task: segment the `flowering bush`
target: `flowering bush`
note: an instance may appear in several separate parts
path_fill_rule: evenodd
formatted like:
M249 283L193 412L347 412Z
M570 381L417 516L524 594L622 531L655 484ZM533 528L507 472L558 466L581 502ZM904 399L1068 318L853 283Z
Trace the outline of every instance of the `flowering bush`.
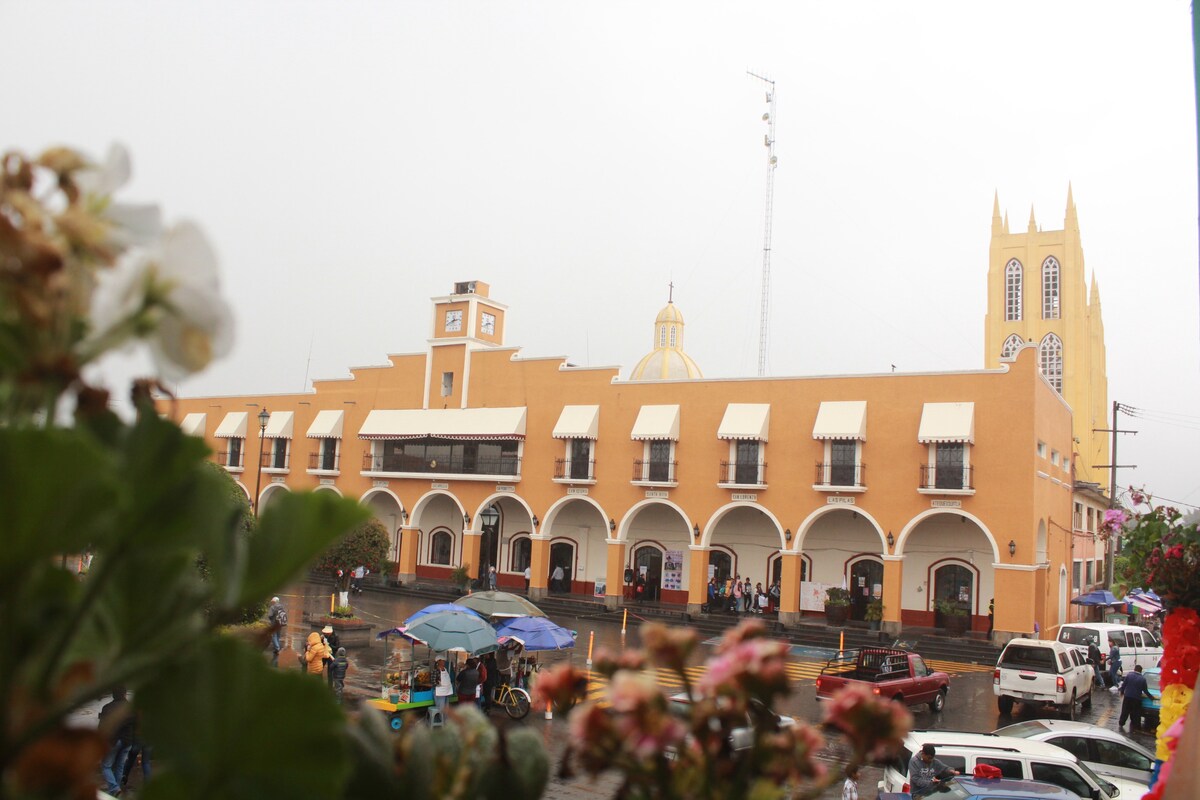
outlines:
M726 634L701 679L693 685L686 666L698 642L694 631L647 624L641 628L646 652L599 653L595 670L610 679L606 703L586 702L571 711L571 740L561 764L564 776L578 768L592 775L614 769L624 777L617 796L635 798L726 798L815 797L840 776L816 758L826 743L820 731L805 723L782 724L771 708L792 690L785 669L789 646L767 638L761 621L748 621ZM894 757L912 721L906 708L866 692L850 690L836 696L826 709L825 728L845 734L855 764ZM535 704L561 701L586 687L587 674L566 664L543 675L535 686ZM669 699L642 670L650 665L676 673L685 689Z

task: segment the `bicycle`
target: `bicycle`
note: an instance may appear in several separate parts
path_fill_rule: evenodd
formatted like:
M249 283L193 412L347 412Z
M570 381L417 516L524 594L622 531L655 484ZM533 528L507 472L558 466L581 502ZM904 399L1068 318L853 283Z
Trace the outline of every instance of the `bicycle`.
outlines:
M505 712L511 719L518 720L528 715L531 707L531 699L529 694L525 689L510 686L507 682L494 687L491 700L493 704L503 708Z

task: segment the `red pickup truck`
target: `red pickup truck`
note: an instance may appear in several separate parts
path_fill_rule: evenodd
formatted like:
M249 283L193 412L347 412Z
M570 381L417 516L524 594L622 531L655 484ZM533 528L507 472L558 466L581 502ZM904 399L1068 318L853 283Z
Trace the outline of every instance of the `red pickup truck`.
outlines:
M909 705L928 704L933 711L942 711L949 688L949 677L945 672L931 671L919 655L903 650L879 647L845 651L827 662L816 682L817 700L829 699L837 690L850 683L859 682L869 685L873 693Z

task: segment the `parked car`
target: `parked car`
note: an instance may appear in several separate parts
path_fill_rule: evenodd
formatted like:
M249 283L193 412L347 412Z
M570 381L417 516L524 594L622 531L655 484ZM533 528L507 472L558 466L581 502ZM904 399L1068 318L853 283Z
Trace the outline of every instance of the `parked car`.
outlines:
M1141 664L1144 671L1158 666L1163 653L1161 642L1149 631L1142 627L1112 623L1068 623L1061 627L1057 640L1080 651L1085 657L1090 639L1095 641L1102 654L1102 667L1106 668L1107 657L1112 643L1117 644L1121 657L1122 671L1131 672L1136 664Z
M1052 783L1002 778L978 778L961 776L948 781L931 796L937 800L1080 800L1080 796Z
M1090 800L1138 800L1146 792L1143 784L1115 777L1102 777L1068 751L1049 743L989 734L933 730L918 730L908 734L897 758L885 766L883 778L878 785L879 792L909 792L908 769L911 756L926 744L935 745L937 752L936 757L950 768L965 774L972 774L977 766L985 764L1000 769L1003 778L1042 781L1051 783Z
M1098 774L1131 780L1149 786L1154 760L1154 753L1120 733L1101 726L1081 722L1052 720L1030 720L997 729L994 733L1001 736L1010 736L1053 744L1069 751Z
M996 697L999 711L1003 714L1011 713L1014 703L1053 705L1064 715L1074 720L1076 705L1081 704L1085 709L1091 707L1094 673L1092 668L1075 648L1057 641L1016 638L1009 641L1002 652L993 674L993 690Z
M1155 667L1144 671L1147 687L1152 697L1142 697L1143 725L1155 727L1159 724L1161 704L1161 668Z
M730 736L730 748L734 751L746 750L753 746L755 734L755 723L756 719L772 730L780 730L796 726L798 722L793 717L779 714L756 699L750 699L753 713L746 713L746 726L732 729ZM689 716L692 700L687 693L683 692L670 696L669 707L672 712L680 716ZM668 752L667 757L673 757L674 753Z
M816 681L816 695L818 700L827 700L838 690L849 684L860 683L868 685L873 693L909 705L928 704L933 711L941 711L944 707L949 687L949 677L946 673L930 670L920 655L904 650L879 647L869 647L856 650L846 651L828 661Z

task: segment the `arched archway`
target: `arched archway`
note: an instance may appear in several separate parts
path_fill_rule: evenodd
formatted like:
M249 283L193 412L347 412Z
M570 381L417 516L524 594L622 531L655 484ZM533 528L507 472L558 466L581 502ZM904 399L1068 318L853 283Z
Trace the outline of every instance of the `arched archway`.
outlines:
M1041 564L1048 562L1047 528L1045 520L1039 520L1036 540L1035 563Z
M664 603L687 604L691 558L685 558L695 540L688 518L677 505L668 501L651 499L635 505L622 521L618 529L621 536L627 537L629 544L626 565L634 570L636 579L641 572L640 567L645 566L646 589L643 593L644 597L655 596ZM676 568L667 569L667 562Z
M263 490L259 500L260 508L260 513L271 505L277 498L291 491L285 484L281 484L272 483Z
M661 597L661 589L664 558L664 550L661 545L649 542L644 542L634 547L632 555L632 565L635 575L635 598L642 601L658 601ZM636 587L641 587L641 592L636 591Z
M969 629L987 631L986 607L988 599L995 596L995 564L1000 562L994 536L974 516L959 510L931 509L915 516L904 528L896 544L896 554L903 557L903 568L906 578L901 588L901 624L922 627L939 626L943 621L936 602L941 599L969 611ZM1005 598L997 598L1002 606Z
M865 620L867 610L872 600L882 598L883 568L882 558L872 555L859 555L850 559L848 566L850 601L850 619L857 621Z
M609 518L599 504L589 496L569 495L552 504L539 528L540 533L551 537L553 543L571 543L572 552L568 562L563 546L555 550L552 543L548 569L551 577L556 564L561 563L565 572L562 590L592 595L597 582L606 583L609 551L607 541L615 532L609 528Z
M946 610L956 609L968 615L977 615L979 611L978 604L978 570L966 563L955 559L945 559L932 565L930 569L930 587L929 600L934 616L934 626L940 628L946 627Z
M389 541L389 554L388 559L394 562L399 562L401 529L403 514L402 505L397 495L388 488L376 487L366 492L360 499L360 504L369 509L373 517L388 531Z

